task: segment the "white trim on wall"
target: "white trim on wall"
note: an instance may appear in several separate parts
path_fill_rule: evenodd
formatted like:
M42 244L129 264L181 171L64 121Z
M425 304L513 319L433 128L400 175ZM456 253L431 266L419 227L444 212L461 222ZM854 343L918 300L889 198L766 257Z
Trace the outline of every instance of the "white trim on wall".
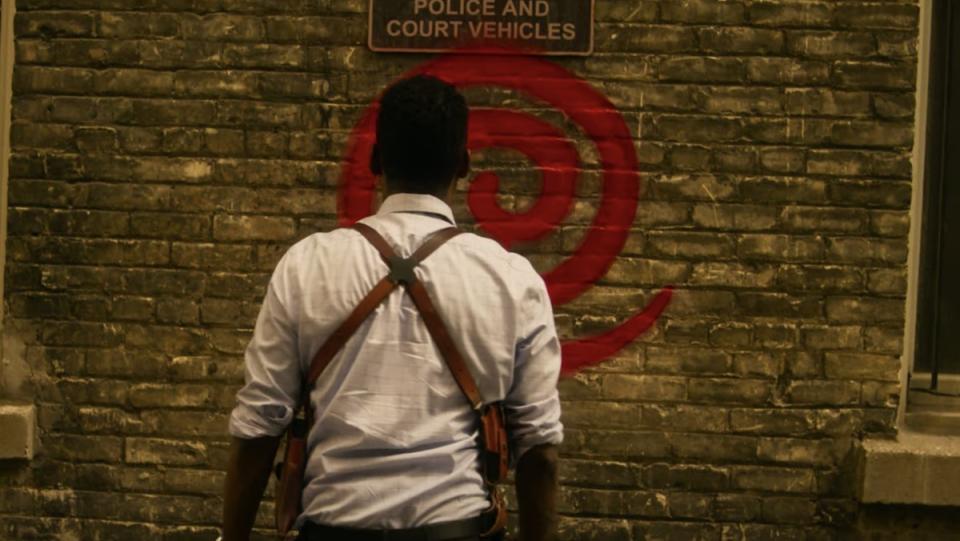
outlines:
M902 428L907 405L909 376L915 364L916 332L919 296L918 295L924 201L925 161L927 146L926 138L931 54L933 0L920 0L920 20L916 93L915 128L912 162L912 192L910 216L910 223L905 321L902 357L900 377L901 391L896 424L898 428Z

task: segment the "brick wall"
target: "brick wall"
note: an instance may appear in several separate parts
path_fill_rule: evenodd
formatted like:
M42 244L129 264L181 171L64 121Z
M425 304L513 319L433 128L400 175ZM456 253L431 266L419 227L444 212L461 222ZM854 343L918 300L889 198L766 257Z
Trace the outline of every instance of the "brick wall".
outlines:
M645 188L628 245L605 278L585 295L557 309L559 329L568 338L607 330L637 311L662 285L675 284L676 296L657 326L607 364L562 382L567 438L563 468L563 530L566 539L827 539L863 520L851 492L851 451L862 436L893 432L903 327L918 19L917 2L597 0L596 55L557 61L609 96L633 130ZM199 540L214 537L226 446L225 421L243 371L241 356L270 271L285 248L306 234L335 226L338 168L350 130L377 91L426 57L371 54L366 48L366 1L355 0L21 0L18 4L6 292L6 332L30 366L42 437L36 461L0 466L0 538L9 539L86 539ZM597 167L590 143L561 117L508 91L482 88L470 93L471 103L532 108L577 140L585 170L577 206L561 230L526 251L543 271L568 255L595 214ZM480 151L476 168L502 172L501 201L522 207L536 194L535 175L510 152ZM461 197L456 211L467 224L470 218Z

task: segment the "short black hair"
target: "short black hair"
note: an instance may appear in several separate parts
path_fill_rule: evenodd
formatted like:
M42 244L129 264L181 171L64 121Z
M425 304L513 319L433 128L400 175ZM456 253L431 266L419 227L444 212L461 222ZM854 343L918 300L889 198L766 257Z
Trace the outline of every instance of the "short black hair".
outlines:
M410 193L436 194L446 190L457 174L463 160L467 142L468 107L464 98L454 86L432 76L418 75L398 82L385 91L381 99L377 122L377 144L380 154L380 165L391 189Z

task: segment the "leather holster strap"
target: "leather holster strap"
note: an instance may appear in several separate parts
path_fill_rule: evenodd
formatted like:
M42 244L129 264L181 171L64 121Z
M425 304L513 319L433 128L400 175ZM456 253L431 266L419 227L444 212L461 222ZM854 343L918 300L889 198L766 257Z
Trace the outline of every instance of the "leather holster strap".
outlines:
M328 338L313 357L304 386L304 394L308 393L333 358L366 319L401 282L392 279L393 272L384 278L364 297L347 318ZM435 251L447 241L463 232L455 228L447 228L434 234L406 260L416 266ZM389 267L392 259L398 258L395 252L381 235L370 227L362 223L357 223L352 227L375 247L383 260ZM300 407L306 407L305 395L301 400ZM460 377L455 370L454 375L460 385ZM466 369L461 357L460 364ZM476 403L473 398L468 396L472 403ZM440 350L445 358L447 352ZM471 388L477 389L474 383Z
M312 361L305 388L311 388L333 358L359 327L367 318L383 301L389 294L395 290L398 284L385 277L371 290L355 308L348 317L330 336L316 353Z
M421 281L414 276L404 281L407 290L418 309L431 336L434 340L455 380L474 410L480 410L483 406L483 401L475 381L440 316L426 289ZM446 228L434 234L418 248L408 260L415 266L450 239L463 232L456 228ZM377 249L385 263L392 268L398 256L381 235L369 226L358 222L353 227L358 231Z
M439 231L431 235L407 260L416 266L449 240L464 232L454 227L450 227ZM393 249L379 233L368 225L358 222L351 227L360 233L375 247L385 263L389 266L398 256Z
M458 349L452 339L438 312L422 282L417 280L407 285L407 291L412 298L420 313L429 332L434 340L455 380L474 410L480 411L483 406L483 401L475 381Z

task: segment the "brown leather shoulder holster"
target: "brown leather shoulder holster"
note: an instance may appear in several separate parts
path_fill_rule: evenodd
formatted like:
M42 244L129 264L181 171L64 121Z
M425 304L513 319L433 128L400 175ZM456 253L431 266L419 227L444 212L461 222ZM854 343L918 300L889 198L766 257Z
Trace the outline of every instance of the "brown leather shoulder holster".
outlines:
M504 528L506 521L506 508L496 483L505 479L508 473L509 457L504 415L501 402L485 404L476 383L423 284L415 274L415 267L446 242L463 232L454 227L441 230L434 234L408 258L400 258L381 235L365 224L357 223L352 227L375 247L390 270L388 275L378 282L347 318L331 335L315 354L303 386L294 419L287 430L284 460L278 467L278 484L276 492L276 526L281 537L285 537L302 511L302 487L307 456L306 442L313 420L309 400L309 392L335 355L373 311L399 286L403 286L412 299L455 380L479 418L479 436L478 441L482 475L491 497L491 511L496 513L495 525L481 537L492 536Z

